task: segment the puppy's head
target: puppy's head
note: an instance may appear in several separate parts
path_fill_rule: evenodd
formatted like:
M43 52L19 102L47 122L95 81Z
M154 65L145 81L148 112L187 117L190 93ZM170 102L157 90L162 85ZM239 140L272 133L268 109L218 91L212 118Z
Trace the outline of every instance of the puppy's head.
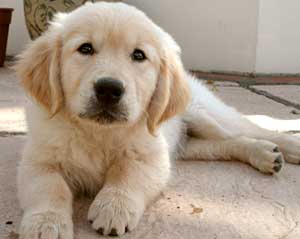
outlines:
M120 3L99 3L95 4L87 4L69 14L62 14L58 15L45 34L36 40L21 56L16 68L25 88L41 106L49 111L52 116L61 111L65 111L82 121L89 121L103 126L124 125L132 125L140 119L146 117L149 130L152 134L159 124L183 110L189 100L189 93L180 57L180 49L174 40L140 11L133 7Z

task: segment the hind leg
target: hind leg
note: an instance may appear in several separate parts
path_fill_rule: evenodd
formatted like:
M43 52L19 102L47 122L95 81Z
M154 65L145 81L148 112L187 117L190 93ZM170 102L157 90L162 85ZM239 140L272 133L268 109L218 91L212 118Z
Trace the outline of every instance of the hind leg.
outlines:
M276 132L261 128L253 123L244 118L240 119L241 124L239 124L239 129L242 135L253 138L257 139L266 140L270 141L278 145L280 150L283 154L286 162L296 164L300 164L300 138L288 134Z
M204 111L199 111L197 112L190 115L192 116L186 117L188 124L188 134L193 137L202 139L213 140L222 140L235 138L241 136L252 138L258 140L264 140L269 141L279 146L280 150L284 156L286 162L296 164L300 164L300 138L290 135L273 131L261 128L242 116L237 114L235 118L231 121L223 119L214 118Z
M221 139L227 139L232 137L233 136L231 132L227 130L218 122L203 109L199 110L195 110L191 113L192 112L187 112L184 117L184 120L187 124L187 134L192 137L198 138L209 139L209 140L216 139L220 140Z
M205 139L214 139L221 140L244 136L260 140L266 140L278 145L280 150L283 154L287 162L296 164L300 164L300 138L285 134L273 132L259 127L233 108L225 104L204 86L193 78L191 76L189 81L192 91L193 99L186 112L183 116L183 119L186 123L189 135L196 138Z
M263 140L259 140L246 137L236 137L231 139L219 140L203 140L195 138L191 138L187 141L185 149L183 153L183 158L193 160L229 160L236 159L242 162L248 163L255 168L264 173L276 173L280 171L284 163L283 157L276 144Z

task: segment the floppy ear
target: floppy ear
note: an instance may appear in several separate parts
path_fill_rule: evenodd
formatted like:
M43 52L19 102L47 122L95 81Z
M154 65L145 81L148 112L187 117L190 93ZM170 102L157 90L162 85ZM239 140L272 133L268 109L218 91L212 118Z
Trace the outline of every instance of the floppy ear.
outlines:
M168 48L164 49L164 55L161 60L159 78L156 87L156 89L152 97L148 110L148 129L151 134L155 134L155 130L161 123L174 116L184 111L189 101L190 97L190 93L185 72L180 58L180 49L173 39L168 35Z
M17 72L18 77L19 77L24 88L34 99L48 110L52 116L58 112L63 104L63 94L60 77L60 54L61 42L58 33L57 35L53 26L47 32L36 40L18 57L20 57L14 68Z

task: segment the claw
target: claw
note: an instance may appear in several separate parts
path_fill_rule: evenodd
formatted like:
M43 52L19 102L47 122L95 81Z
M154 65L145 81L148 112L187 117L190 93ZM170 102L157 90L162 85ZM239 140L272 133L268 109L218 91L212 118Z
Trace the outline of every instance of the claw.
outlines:
M114 228L112 228L110 233L109 236L113 237L117 237L118 235L117 230Z
M282 164L283 160L282 162L282 157L280 154L275 160L274 162L278 164Z
M281 164L274 166L273 168L275 172L279 172L281 170L282 166Z
M101 226L97 231L100 235L103 235L104 234L104 230Z

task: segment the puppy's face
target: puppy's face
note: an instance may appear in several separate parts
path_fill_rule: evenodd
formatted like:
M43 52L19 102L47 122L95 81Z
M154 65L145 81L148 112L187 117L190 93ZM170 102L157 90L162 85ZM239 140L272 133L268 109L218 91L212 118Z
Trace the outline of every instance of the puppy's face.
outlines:
M160 57L159 47L156 43L154 38L156 33L152 26L140 12L132 11L132 8L124 8L117 5L104 5L100 4L95 9L87 6L74 13L66 19L64 24L67 31L63 37L62 59L63 65L61 81L65 95L65 102L68 109L72 113L83 119L88 119L93 120L100 124L109 124L132 123L138 120L145 111L145 109L155 89L160 69Z
M132 125L142 117L148 117L148 127L152 132L158 124L184 109L188 99L188 92L182 67L179 56L179 48L170 36L158 27L141 12L134 8L120 3L98 3L96 4L88 4L67 15L60 15L45 35L41 37L23 54L19 63L16 68L23 79L23 83L26 89L53 114L63 110L82 121L89 121L103 126L124 125Z

